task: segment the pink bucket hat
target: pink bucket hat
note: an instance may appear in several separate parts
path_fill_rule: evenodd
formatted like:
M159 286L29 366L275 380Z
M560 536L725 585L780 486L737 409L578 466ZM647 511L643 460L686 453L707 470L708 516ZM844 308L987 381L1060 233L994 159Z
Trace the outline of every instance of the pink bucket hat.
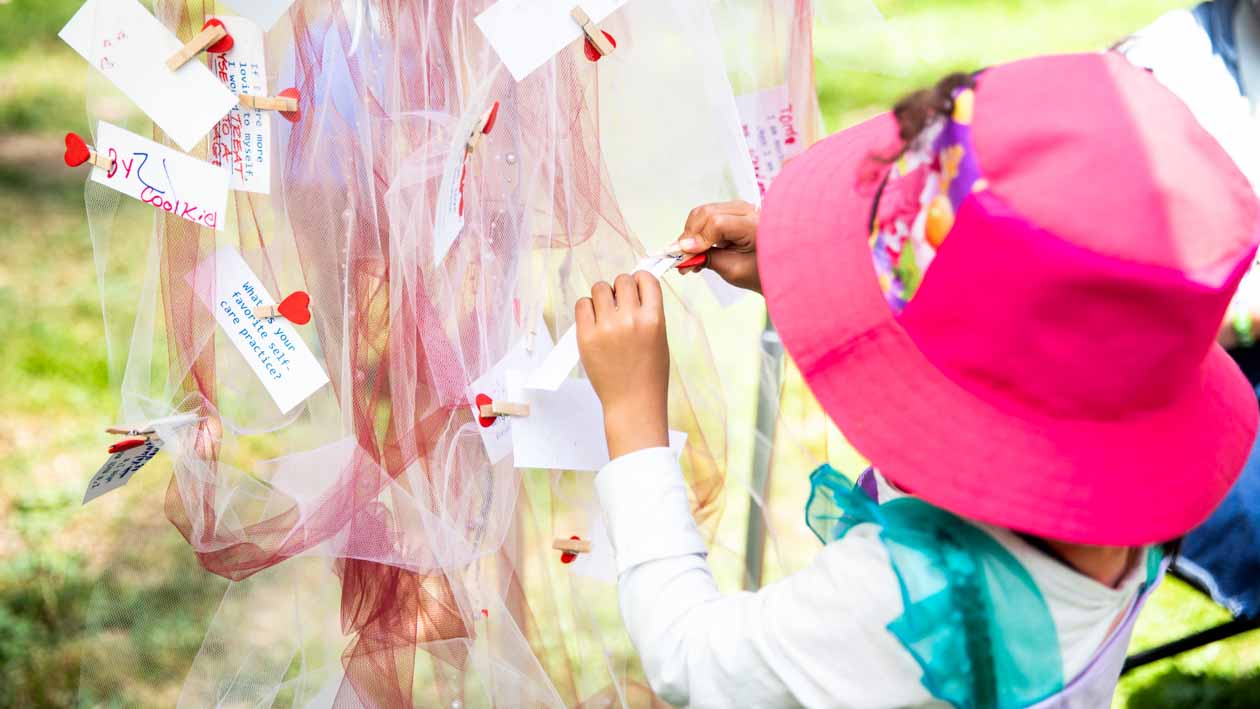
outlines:
M937 174L884 181L892 168L872 158L897 150L896 123L886 114L823 141L785 167L766 199L758 233L759 272L772 319L814 394L853 445L889 479L923 499L973 519L1044 537L1085 544L1138 545L1176 538L1201 523L1224 497L1244 464L1257 430L1257 396L1215 338L1234 290L1254 257L1260 208L1248 182L1182 103L1147 74L1113 53L1040 57L989 69L980 74L938 139ZM892 243L899 204L911 206L901 223L928 221L930 251L905 254L924 245ZM876 269L890 248L897 259L893 277ZM932 180L948 203L922 190Z

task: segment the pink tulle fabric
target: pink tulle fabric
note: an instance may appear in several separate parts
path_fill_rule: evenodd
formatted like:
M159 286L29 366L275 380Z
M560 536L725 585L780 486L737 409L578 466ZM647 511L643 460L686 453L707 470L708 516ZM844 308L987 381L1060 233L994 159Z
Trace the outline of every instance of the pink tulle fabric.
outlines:
M589 474L516 470L509 459L492 465L479 438L466 388L524 338L556 337L571 324L575 299L675 237L686 213L624 206L638 181L700 202L745 197L747 149L726 139L736 94L786 85L802 149L818 135L809 0L746 0L737 10L772 32L727 31L723 13L691 0L633 0L603 25L618 41L618 52L594 64L574 45L517 84L473 22L490 0L299 0L266 37L271 93L293 85L301 92L301 120L275 121L272 194L233 193L229 227L219 234L158 214L123 378L124 416L139 421L182 410L203 417L195 427L163 432L174 471L165 495L165 513L205 569L232 582L184 685L180 705L405 706L655 706L616 614L614 586L571 575L550 548L551 538L592 528L598 516ZM195 293L212 285L196 266L226 244L237 247L274 296L301 289L311 293L313 322L301 330L332 382L295 411L281 416ZM699 278L666 280L672 357L670 426L690 435L682 460L697 519L716 544L729 458L727 401L705 323L713 298ZM433 257L440 184L449 153L463 148L463 127L498 101L498 123L468 161L465 227L440 264ZM211 13L232 14L224 5L155 0L155 14L183 39L195 33ZM646 165L635 150L671 130L700 147L673 165ZM116 200L89 194L89 211L98 250L107 244ZM723 54L742 51L758 52L756 76L729 68ZM694 78L695 93L682 82L656 87L668 72ZM685 118L655 117L668 106Z

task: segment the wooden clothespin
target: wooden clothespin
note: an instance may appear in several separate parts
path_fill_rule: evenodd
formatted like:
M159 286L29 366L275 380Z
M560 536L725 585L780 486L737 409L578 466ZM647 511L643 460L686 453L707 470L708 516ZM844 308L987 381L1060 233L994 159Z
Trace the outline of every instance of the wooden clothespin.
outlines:
M487 428L495 424L498 418L505 417L525 417L530 415L530 408L528 404L511 402L497 402L485 394L477 394L474 402L479 419L479 423L482 427Z
M272 97L243 94L238 97L240 105L246 108L258 110L272 110L280 112L282 116L291 122L296 123L300 118L301 114L299 110L300 92L295 88L289 88L281 92L278 96Z
M553 542L552 548L562 552L561 558L561 562L565 564L571 563L576 559L578 554L591 552L591 543L582 539L576 535L566 539L558 539Z
M601 30L598 26L580 6L575 6L571 11L570 15L581 28L585 36L585 52L588 59L595 61L612 53L616 47L616 42L612 35Z
M76 167L88 162L96 167L109 171L114 170L114 159L101 155L88 146L82 137L72 132L65 135L66 150L64 156L65 164L70 167Z
M282 317L297 325L305 325L311 321L311 313L309 307L311 300L309 294L304 291L295 291L285 298L276 306L261 306L253 310L254 315L259 318L267 318Z
M151 426L143 427L128 427L120 426L118 427L109 427L105 429L105 432L112 435L149 438L157 434Z
M529 417L530 409L529 404L497 401L492 402L479 405L478 410L481 417L486 418L509 417Z
M216 53L226 53L234 47L234 41L221 21L217 19L212 19L207 21L200 32L167 60L167 67L172 71L176 71L195 57L203 52Z
M497 115L500 104L496 100L493 105L482 116L473 132L470 136L466 144L466 154L472 154L476 149L483 137L491 132L497 120Z

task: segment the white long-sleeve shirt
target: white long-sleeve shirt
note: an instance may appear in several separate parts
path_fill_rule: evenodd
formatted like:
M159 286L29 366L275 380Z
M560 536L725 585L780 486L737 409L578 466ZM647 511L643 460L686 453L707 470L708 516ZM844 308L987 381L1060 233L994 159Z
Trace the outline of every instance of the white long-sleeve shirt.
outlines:
M668 448L637 450L610 463L597 475L596 484L617 560L620 609L653 690L671 704L698 707L925 707L944 706L925 691L917 663L885 626L903 613L898 587L876 525L858 525L839 541L826 544L808 567L759 591L721 595L705 561L706 549L692 517L679 463ZM1117 588L1107 587L1048 557L1005 529L979 525L1023 564L1041 589L1058 631L1065 680L1080 672L1139 592L1146 564L1138 563ZM881 480L880 501L900 495Z

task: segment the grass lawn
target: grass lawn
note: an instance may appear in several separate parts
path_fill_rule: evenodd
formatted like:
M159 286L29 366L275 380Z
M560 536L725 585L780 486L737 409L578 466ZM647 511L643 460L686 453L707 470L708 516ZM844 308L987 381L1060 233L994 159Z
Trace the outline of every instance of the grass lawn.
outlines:
M125 352L106 353L100 298L113 314L134 311L151 214L125 200L115 223L105 264L112 277L101 289L84 209L83 173L61 166L61 137L68 129L87 134L84 92L90 78L85 64L55 37L81 0L15 0L0 4L0 249L0 339L0 412L0 608L0 706L69 706L78 700L80 682L91 691L81 699L119 706L172 705L226 583L199 570L177 532L166 522L160 505L170 464L161 457L128 487L84 510L77 504L84 482L102 459L101 427L112 421L118 402L116 377ZM828 128L834 130L877 112L907 90L931 83L949 70L973 68L1038 52L1095 49L1108 44L1182 2L1158 0L882 0L874 6L855 0L820 0L817 79ZM1241 702L1260 693L1253 675L1260 664L1260 632L1144 669L1123 681L1116 706L1251 706ZM1220 622L1226 614L1180 584L1167 583L1144 614L1134 645L1141 648ZM798 541L806 461L780 461L771 495L773 528ZM796 382L784 403L784 420L797 421L808 413L808 396ZM800 548L779 549L769 574L783 573L813 552L803 541ZM94 617L89 609L104 597L122 614ZM115 343L126 344L128 320L110 322ZM730 505L731 524L741 525L743 502Z

